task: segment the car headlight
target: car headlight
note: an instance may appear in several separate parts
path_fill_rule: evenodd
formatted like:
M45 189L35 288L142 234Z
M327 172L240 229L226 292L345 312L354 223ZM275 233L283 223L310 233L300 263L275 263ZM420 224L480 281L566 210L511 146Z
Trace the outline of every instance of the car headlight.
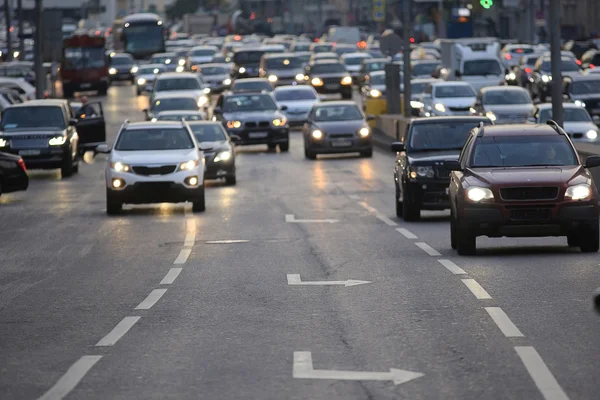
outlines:
M344 85L351 85L352 83L352 77L348 76L346 76L341 80L341 84Z
M380 97L382 95L381 91L380 91L376 89L372 89L371 91L370 89L369 95L374 98Z
M185 65L186 61L184 59L180 59L178 62L179 65L181 66Z
M134 74L137 73L139 68L136 66L135 66L131 68L130 73Z
M197 103L199 107L202 107L208 104L209 102L209 100L207 96L200 96Z
M6 147L8 145L8 141L4 139L0 138L0 147Z
M593 140L597 139L598 137L598 132L595 130L589 130L586 134L586 138Z
M313 138L319 140L323 138L323 132L317 129L318 130L314 130L311 135L312 135Z
M277 127L284 126L286 123L287 122L285 118L277 118L272 121L273 125Z
M577 106L582 107L586 107L586 103L582 101L578 100L575 100L574 103Z
M58 136L51 138L49 141L49 145L54 146L58 146L62 145L67 141L67 137L65 136Z
M305 78L303 74L297 74L295 77L296 80L299 81L303 81Z
M486 113L486 117L490 119L493 122L495 122L497 118L493 112L489 111L487 112Z
M542 75L541 80L542 78L542 81L546 83L552 80L552 76L550 75Z
M184 67L182 66L177 66L175 71L179 73L184 72Z
M171 59L167 59L163 62L168 65L169 64L171 64Z
M516 74L513 72L511 72L505 76L506 81L507 80L511 80L510 81L516 80Z
M466 194L468 199L473 202L479 202L485 200L493 200L494 198L493 192L489 188L475 187L475 186L467 189Z
M238 71L238 72L243 74L244 73L246 72L246 68L244 67L240 67Z
M222 151L215 156L214 161L215 162L227 161L231 159L232 155L231 151Z
M314 86L321 86L323 85L323 81L319 78L316 77L311 80L311 84Z
M366 127L362 127L358 132L361 137L364 138L368 137L370 133L370 129Z
M110 75L113 75L117 73L117 70L114 68L110 68L108 72L109 72Z
M574 200L586 200L591 198L592 192L591 186L587 184L581 184L568 187L565 193L565 197Z
M434 106L435 110L439 111L440 112L446 112L446 108L444 104L440 103L436 103Z
M420 109L425 105L422 102L418 101L411 101L410 104L412 108Z
M119 162L113 162L115 163L110 163L110 168L117 172L129 172L131 171L131 167L129 165Z
M137 80L137 84L141 86L142 85L146 84L147 80L144 78L140 78Z
M157 122L158 119L154 117L154 118L151 119L151 122Z
M275 75L269 75L268 77L268 81L272 83L274 83L278 81L278 77Z
M411 178L416 179L417 177L426 178L434 178L435 176L435 172L432 166L419 166L415 167L411 167L410 170L411 170L410 174L409 174Z
M232 80L228 78L224 80L223 79L222 84L227 86L231 84L232 82Z
M203 93L207 94L207 95L211 93L211 88L207 88L209 87L203 89Z
M241 127L241 123L242 122L233 120L234 121L227 121L226 124L227 128L234 129L234 128L236 129Z
M190 160L185 162L184 162L179 165L179 171L188 171L193 169L199 165L199 161L197 160Z

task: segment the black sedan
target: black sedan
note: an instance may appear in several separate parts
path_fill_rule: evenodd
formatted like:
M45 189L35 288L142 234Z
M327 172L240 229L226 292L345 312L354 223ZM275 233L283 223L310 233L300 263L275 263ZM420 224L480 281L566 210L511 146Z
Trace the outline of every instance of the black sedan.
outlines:
M308 65L305 70L305 79L308 84L312 85L319 94L340 94L343 99L352 99L352 85L353 81L344 64L338 61L325 60L323 61L316 61Z
M234 135L230 137L219 122L209 121L194 121L188 123L198 142L205 155L205 179L225 179L226 184L231 185L236 185L236 177L234 141L239 140L238 136Z
M25 164L22 158L16 155L0 152L0 196L4 193L8 193L18 191L25 191L28 187L29 179L26 170ZM1 137L0 142L3 140Z
M333 101L324 103L319 103L313 106L303 130L305 154L306 158L315 160L318 154L347 153L359 152L362 157L371 157L373 152L371 131L366 121L367 119L354 101Z

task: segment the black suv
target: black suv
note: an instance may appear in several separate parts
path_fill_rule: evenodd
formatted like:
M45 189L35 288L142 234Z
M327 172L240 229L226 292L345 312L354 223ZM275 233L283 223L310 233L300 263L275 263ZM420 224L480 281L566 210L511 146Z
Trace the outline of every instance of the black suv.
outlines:
M232 79L255 77L259 77L259 68L261 59L265 52L264 50L257 48L247 48L243 47L234 49L233 61L234 65L231 74Z
M450 208L448 190L450 170L443 165L445 161L458 159L460 152L472 129L482 122L487 125L493 125L487 117L476 117L433 117L413 120L399 142L392 143L391 150L397 154L394 172L396 215L407 221L419 220L421 209L432 210L443 210Z
M340 94L343 99L352 99L352 87L353 81L351 76L346 69L343 63L333 60L312 61L305 69L305 75L307 79L307 83L313 86L317 93L322 94Z
M581 76L576 76L564 78L564 93L569 100L582 107L586 108L590 115L595 116L600 115L600 75L579 75Z

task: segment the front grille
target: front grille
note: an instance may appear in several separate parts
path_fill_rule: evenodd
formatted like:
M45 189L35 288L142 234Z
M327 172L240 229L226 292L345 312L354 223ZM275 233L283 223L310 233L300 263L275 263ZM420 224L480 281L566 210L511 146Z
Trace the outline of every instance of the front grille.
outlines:
M333 139L344 138L352 138L355 136L351 133L347 134L341 133L342 134L338 133L339 134L332 134L328 135L330 139L331 138Z
M338 77L336 78L324 78L322 79L325 85L338 84L340 84L341 80L342 79Z
M503 200L518 201L543 200L553 200L558 197L559 187L513 187L511 188L504 188L500 189L500 195Z
M519 208L510 210L510 217L511 221L520 222L542 222L546 221L550 219L552 215L552 208L548 207L547 208L537 207L532 208Z
M269 127L270 125L271 124L267 121L261 121L259 122L246 122L245 125L248 128L265 127Z
M45 148L49 146L49 138L22 139L14 139L14 137L11 141L11 147L16 148Z
M134 173L140 175L146 176L155 175L164 175L169 174L175 172L176 165L166 165L162 166L157 166L153 167L143 166L136 166L132 167Z
M134 185L137 190L141 192L152 194L156 194L171 189L173 184L170 182L139 182Z
M464 107L449 107L449 110L454 111L469 111L470 109L470 107L468 106Z
M450 175L450 170L443 166L437 166L433 168L435 169L434 170L436 178L443 179L449 179Z
M260 122L259 123L259 127L269 127L270 125L271 124L267 121L262 121Z

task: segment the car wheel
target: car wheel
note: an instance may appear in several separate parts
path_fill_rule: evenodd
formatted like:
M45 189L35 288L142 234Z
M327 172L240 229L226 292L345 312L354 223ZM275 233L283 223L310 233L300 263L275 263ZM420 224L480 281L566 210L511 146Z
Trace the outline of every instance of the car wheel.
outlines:
M277 145L273 143L269 143L268 146L268 150L273 151L276 149Z
M119 202L114 199L110 191L107 188L106 195L106 213L109 215L115 215L121 212L122 208L122 203Z
M474 255L476 252L476 235L471 231L464 227L460 223L458 219L455 219L456 245L456 249L459 255Z
M580 245L580 235L579 235L575 232L568 234L567 237L567 243L569 247L579 247Z
M364 150L360 152L361 157L367 158L371 158L373 154L373 150L371 149L367 149L369 150Z
M457 249L457 242L456 223L455 218L453 214L454 213L451 213L450 222L450 236L451 248L455 250Z
M395 187L395 198L396 212L396 216L398 217L402 217L403 213L403 204L400 200L400 193L398 188L398 184L396 182Z
M282 152L288 152L289 150L289 142L285 142L287 143L283 143L279 144L279 150Z
M593 252L598 252L600 245L599 229L597 217L592 223L592 224L580 237L580 248L582 252L590 253Z
M305 158L312 160L316 160L317 157L316 153L315 153L308 149L305 149Z
M201 190L200 188L200 195L194 202L193 200L192 211L195 212L204 212L206 208L205 205L205 191L203 186Z
M72 176L74 171L73 161L71 157L69 157L64 160L62 165L61 168L61 178L67 178Z
M230 176L227 176L225 179L226 184L229 185L236 185L236 176L234 175Z
M419 205L413 200L408 192L404 192L403 195L403 219L408 222L414 221L418 221L420 218L420 209Z

